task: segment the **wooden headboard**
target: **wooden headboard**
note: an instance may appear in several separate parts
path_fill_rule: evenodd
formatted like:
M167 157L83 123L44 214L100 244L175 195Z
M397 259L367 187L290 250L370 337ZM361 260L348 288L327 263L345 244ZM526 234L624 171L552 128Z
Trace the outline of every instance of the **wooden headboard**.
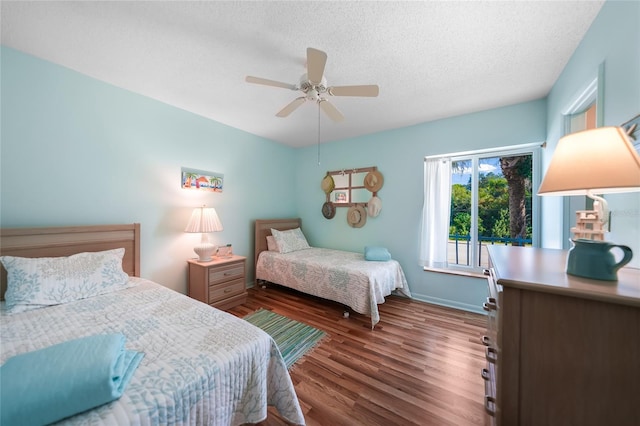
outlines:
M255 250L254 265L257 265L258 256L263 251L268 250L266 239L266 237L271 235L271 229L282 230L287 230L301 227L301 218L291 218L289 219L259 219L255 221Z
M0 255L24 257L52 257L69 256L77 253L101 251L125 247L125 253L123 259L123 269L128 275L138 277L140 273L140 223L131 224L35 228L10 228L0 229ZM0 266L0 295L3 300L6 287L6 270Z

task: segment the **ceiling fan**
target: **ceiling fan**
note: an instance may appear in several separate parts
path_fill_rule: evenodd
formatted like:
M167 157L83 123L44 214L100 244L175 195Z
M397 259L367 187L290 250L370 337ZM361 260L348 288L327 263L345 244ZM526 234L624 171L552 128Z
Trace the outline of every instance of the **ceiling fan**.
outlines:
M312 48L307 48L307 72L301 76L298 84L292 84L251 76L246 76L246 82L284 88L296 91L301 91L304 95L295 99L278 112L275 116L282 117L286 117L290 114L306 101L312 101L317 102L320 108L334 121L341 121L345 118L340 111L332 104L327 100L326 95L335 96L345 96L376 97L379 93L379 87L375 85L329 86L328 86L324 76L324 72L327 56L325 52Z

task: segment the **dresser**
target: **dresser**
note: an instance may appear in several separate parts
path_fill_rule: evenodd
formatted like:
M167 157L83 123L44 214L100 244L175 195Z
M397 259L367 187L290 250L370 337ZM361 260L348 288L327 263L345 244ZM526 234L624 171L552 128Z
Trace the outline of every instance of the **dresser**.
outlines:
M245 279L246 257L234 255L228 258L216 258L209 262L199 262L195 259L188 259L188 296L223 310L232 308L245 302L247 297Z
M491 267L488 271L489 295L484 307L488 314L488 330L482 340L486 347L487 366L480 372L485 380L485 408L492 416L492 423L500 426L589 425L640 425L640 269L623 268L618 271L618 282L598 281L567 275L565 271L567 251L524 247L489 246Z

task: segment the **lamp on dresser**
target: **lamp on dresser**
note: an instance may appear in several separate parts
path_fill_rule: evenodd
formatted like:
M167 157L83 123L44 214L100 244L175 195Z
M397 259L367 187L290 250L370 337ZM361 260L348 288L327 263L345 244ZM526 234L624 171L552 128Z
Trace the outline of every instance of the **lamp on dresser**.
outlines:
M184 232L193 233L201 233L201 240L200 244L194 247L194 251L198 256L198 262L207 262L212 260L212 256L215 252L217 247L213 244L209 242L208 233L222 231L223 227L219 218L214 208L207 208L205 204L204 206L194 209L194 210L186 228Z
M640 191L640 157L631 143L625 131L620 127L603 127L569 134L560 139L554 152L549 166L538 191L538 195L585 195L594 200L594 209L577 212L577 227L572 229L574 246L570 250L567 259L567 274L600 280L617 281L617 270L631 260L632 254L630 247L618 245L604 241L604 237L609 219L609 211L606 200L598 194L618 193ZM610 251L614 246L623 250L623 259L617 262Z

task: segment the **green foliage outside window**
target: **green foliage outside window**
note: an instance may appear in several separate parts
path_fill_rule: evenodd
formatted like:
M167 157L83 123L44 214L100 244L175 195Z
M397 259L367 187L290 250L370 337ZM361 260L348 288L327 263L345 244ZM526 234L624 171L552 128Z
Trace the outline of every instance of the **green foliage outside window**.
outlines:
M483 237L497 237L510 238L509 196L507 179L493 173L479 174L478 191L478 236ZM471 182L465 185L457 184L452 185L450 235L465 236L469 234L471 225ZM525 206L527 214L526 221L526 234L523 238L531 238L532 225L531 220L531 200L532 196L531 185L527 183L526 188Z

